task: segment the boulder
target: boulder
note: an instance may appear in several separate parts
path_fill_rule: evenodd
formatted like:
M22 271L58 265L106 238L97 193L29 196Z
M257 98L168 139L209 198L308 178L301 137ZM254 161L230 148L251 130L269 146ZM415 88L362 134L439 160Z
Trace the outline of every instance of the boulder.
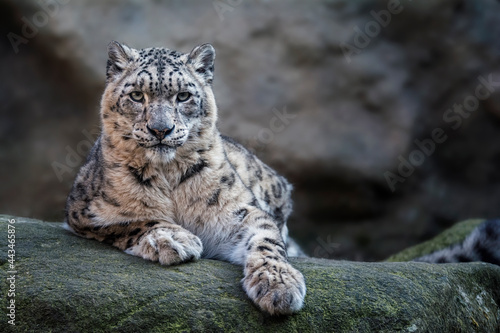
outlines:
M484 219L469 219L471 220L462 221L447 229L432 239L404 250L396 254L389 257L386 261L391 262L409 261L445 248L455 244L461 243L475 228L485 221Z
M105 244L79 238L62 229L61 224L4 215L0 217L0 257L1 293L3 301L0 331L27 332L286 332L491 332L499 330L500 314L500 267L481 263L433 265L422 263L362 263L316 259L291 259L292 263L304 273L308 289L304 308L294 315L273 317L260 312L246 296L241 287L242 268L225 262L205 259L176 266L166 267L131 256ZM15 261L11 267L7 256L8 228L15 230ZM9 324L7 315L11 310L4 306L15 299L15 327ZM15 297L8 296L9 289L15 290ZM16 280L9 279L13 274Z

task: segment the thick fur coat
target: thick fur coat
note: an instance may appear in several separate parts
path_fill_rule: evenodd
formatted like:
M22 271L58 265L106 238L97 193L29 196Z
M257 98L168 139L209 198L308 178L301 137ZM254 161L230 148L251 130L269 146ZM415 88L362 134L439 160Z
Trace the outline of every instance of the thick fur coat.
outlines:
M219 259L242 265L244 269L243 287L249 296L262 310L272 314L284 314L296 311L302 307L306 289L303 275L287 262L288 254L298 255L299 251L288 238L286 222L292 208L290 195L292 187L286 180L239 144L221 135L216 127L217 108L211 85L213 79L215 52L211 45L202 45L185 54L163 48L151 48L139 50L114 42L109 45L106 86L101 103L102 132L77 176L67 201L66 212L67 227L78 235L109 243L131 254L166 265L177 264L202 257Z

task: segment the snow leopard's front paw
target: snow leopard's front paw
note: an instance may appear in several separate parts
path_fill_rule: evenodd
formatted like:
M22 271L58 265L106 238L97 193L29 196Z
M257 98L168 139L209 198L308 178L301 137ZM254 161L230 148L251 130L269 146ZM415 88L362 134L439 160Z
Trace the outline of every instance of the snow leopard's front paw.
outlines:
M202 243L200 239L195 235L186 230L171 230L167 228L158 228L150 231L140 239L138 243L128 248L125 252L132 255L138 256L151 261L158 261L164 265L172 265L195 259L199 259L203 250Z
M245 276L243 280L243 287L249 297L263 310L273 315L288 314L298 311L302 308L306 290L304 278L302 274L285 261L277 260L256 256L253 258L249 257L245 269Z

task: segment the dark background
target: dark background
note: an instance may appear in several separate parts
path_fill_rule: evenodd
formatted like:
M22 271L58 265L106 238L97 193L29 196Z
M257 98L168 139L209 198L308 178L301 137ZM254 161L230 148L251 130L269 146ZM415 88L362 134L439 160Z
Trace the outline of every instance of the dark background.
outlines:
M219 129L256 151L257 155L287 177L295 186L295 211L289 222L291 233L312 256L357 260L380 260L395 252L429 238L458 221L470 217L500 217L500 85L459 122L447 122L443 117L448 109L474 95L480 76L500 82L500 1L400 1L399 12L385 18L384 26L377 24L371 12L388 11L389 1L253 1L239 0L189 1L112 1L45 0L46 8L36 1L0 0L0 135L2 144L0 150L0 212L57 221L62 220L65 198L90 143L99 131L98 106L104 83L107 44L114 39L137 48L160 46L187 52L199 43L212 42L217 52L214 88L220 111ZM415 158L424 156L423 163L392 190L386 180L387 171L397 175L401 157L407 160L412 152ZM417 155L414 140L428 140L436 127L443 130L448 140L438 144L429 156ZM284 124L272 118L285 111L295 117ZM348 58L341 48L347 45L359 48ZM359 30L371 33L360 38Z

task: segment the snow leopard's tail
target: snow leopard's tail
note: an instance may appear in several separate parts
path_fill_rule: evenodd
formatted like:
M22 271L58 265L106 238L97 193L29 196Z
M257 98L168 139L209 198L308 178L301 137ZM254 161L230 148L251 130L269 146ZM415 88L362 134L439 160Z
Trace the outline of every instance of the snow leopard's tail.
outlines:
M418 262L439 263L473 262L478 261L500 265L500 219L486 221L478 226L465 238L463 242L421 257L413 260Z

